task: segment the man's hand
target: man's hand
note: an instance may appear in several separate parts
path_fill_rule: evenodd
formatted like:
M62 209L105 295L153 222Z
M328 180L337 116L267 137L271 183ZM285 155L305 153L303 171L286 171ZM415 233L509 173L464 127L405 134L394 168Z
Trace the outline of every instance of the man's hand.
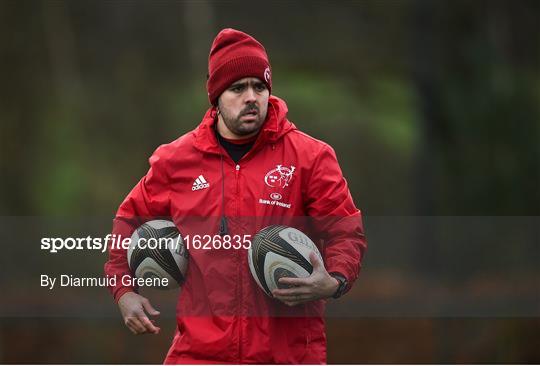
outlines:
M273 296L289 306L293 306L311 301L332 297L339 287L339 281L328 274L322 262L314 252L311 252L309 258L313 268L313 272L309 277L299 278L284 277L278 280L281 285L288 285L292 288L284 289L276 289L272 291Z
M119 298L118 305L126 326L135 334L146 334L144 333L159 334L160 328L155 326L145 313L147 313L151 316L157 316L161 313L154 309L147 298L133 292L127 292Z

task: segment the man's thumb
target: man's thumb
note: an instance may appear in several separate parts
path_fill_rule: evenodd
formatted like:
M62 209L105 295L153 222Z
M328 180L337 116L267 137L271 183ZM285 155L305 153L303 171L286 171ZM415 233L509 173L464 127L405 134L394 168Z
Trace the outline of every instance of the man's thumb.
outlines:
M323 266L323 265L320 259L315 253L313 250L311 253L310 251L309 258L311 263L314 271L317 270L321 269Z

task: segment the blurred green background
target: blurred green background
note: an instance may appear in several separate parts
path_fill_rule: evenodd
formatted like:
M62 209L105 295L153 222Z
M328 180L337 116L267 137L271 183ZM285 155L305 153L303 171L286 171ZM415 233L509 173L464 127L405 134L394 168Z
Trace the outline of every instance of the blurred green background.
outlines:
M369 217L404 216L539 216L540 207L540 1L466 1L391 0L289 2L285 1L0 1L0 215L54 217L113 216L122 199L148 169L147 159L158 145L174 140L197 125L208 106L205 87L209 46L219 30L228 26L245 31L261 41L268 51L273 69L273 93L288 101L289 117L300 129L334 146L356 203L365 213L369 240ZM329 363L540 362L540 317L523 317L421 318L329 318ZM0 318L0 362L155 363L163 359L174 324L163 324L168 331L158 337L131 338L116 315L112 299L107 317L101 320ZM431 239L445 235L435 229L427 230L427 242L419 242L403 262L384 252L384 242L371 241L365 264L364 290L385 286L399 290L400 283L393 274L398 262L417 275L437 273L449 252L447 241ZM538 271L540 237L536 217L518 242L498 243L504 250L479 249L461 257L466 277L479 260L493 264L510 255L523 270L523 282L533 294L540 289ZM487 275L486 283L497 293L498 282ZM30 336L31 353L17 341ZM387 260L377 262L377 248ZM80 340L94 339L94 345Z

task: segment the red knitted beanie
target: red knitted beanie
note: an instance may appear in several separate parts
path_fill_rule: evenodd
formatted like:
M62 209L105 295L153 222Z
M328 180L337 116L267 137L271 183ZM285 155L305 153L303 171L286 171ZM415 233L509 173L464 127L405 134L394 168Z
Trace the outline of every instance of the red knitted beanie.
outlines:
M246 77L256 77L263 81L271 93L271 71L268 57L264 48L257 40L245 33L229 28L221 31L215 38L211 48L209 56L207 88L210 103L215 106L219 97L233 82Z

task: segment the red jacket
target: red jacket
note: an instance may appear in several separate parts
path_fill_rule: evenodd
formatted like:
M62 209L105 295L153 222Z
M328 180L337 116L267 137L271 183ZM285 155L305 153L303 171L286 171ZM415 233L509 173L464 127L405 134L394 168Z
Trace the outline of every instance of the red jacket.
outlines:
M286 118L287 107L284 101L272 95L269 101L268 117L252 149L236 165L216 140L214 127L215 108L209 109L199 127L169 144L160 146L150 159L150 169L122 203L114 220L113 233L129 237L137 224L152 217L172 217L182 234L216 235L219 231L221 215L227 216L229 234L252 235L266 225L279 223L300 228L325 246L320 247L327 271L342 274L351 286L357 277L366 243L364 239L360 213L354 204L332 147L301 132ZM266 296L251 276L245 249L233 250L217 249L207 250L190 248L190 262L177 307L177 331L165 363L326 363L326 340L323 314L325 301L318 301L292 308ZM112 250L104 271L111 276L129 273L125 250ZM118 280L118 286L110 289L116 300L131 288L122 287Z

